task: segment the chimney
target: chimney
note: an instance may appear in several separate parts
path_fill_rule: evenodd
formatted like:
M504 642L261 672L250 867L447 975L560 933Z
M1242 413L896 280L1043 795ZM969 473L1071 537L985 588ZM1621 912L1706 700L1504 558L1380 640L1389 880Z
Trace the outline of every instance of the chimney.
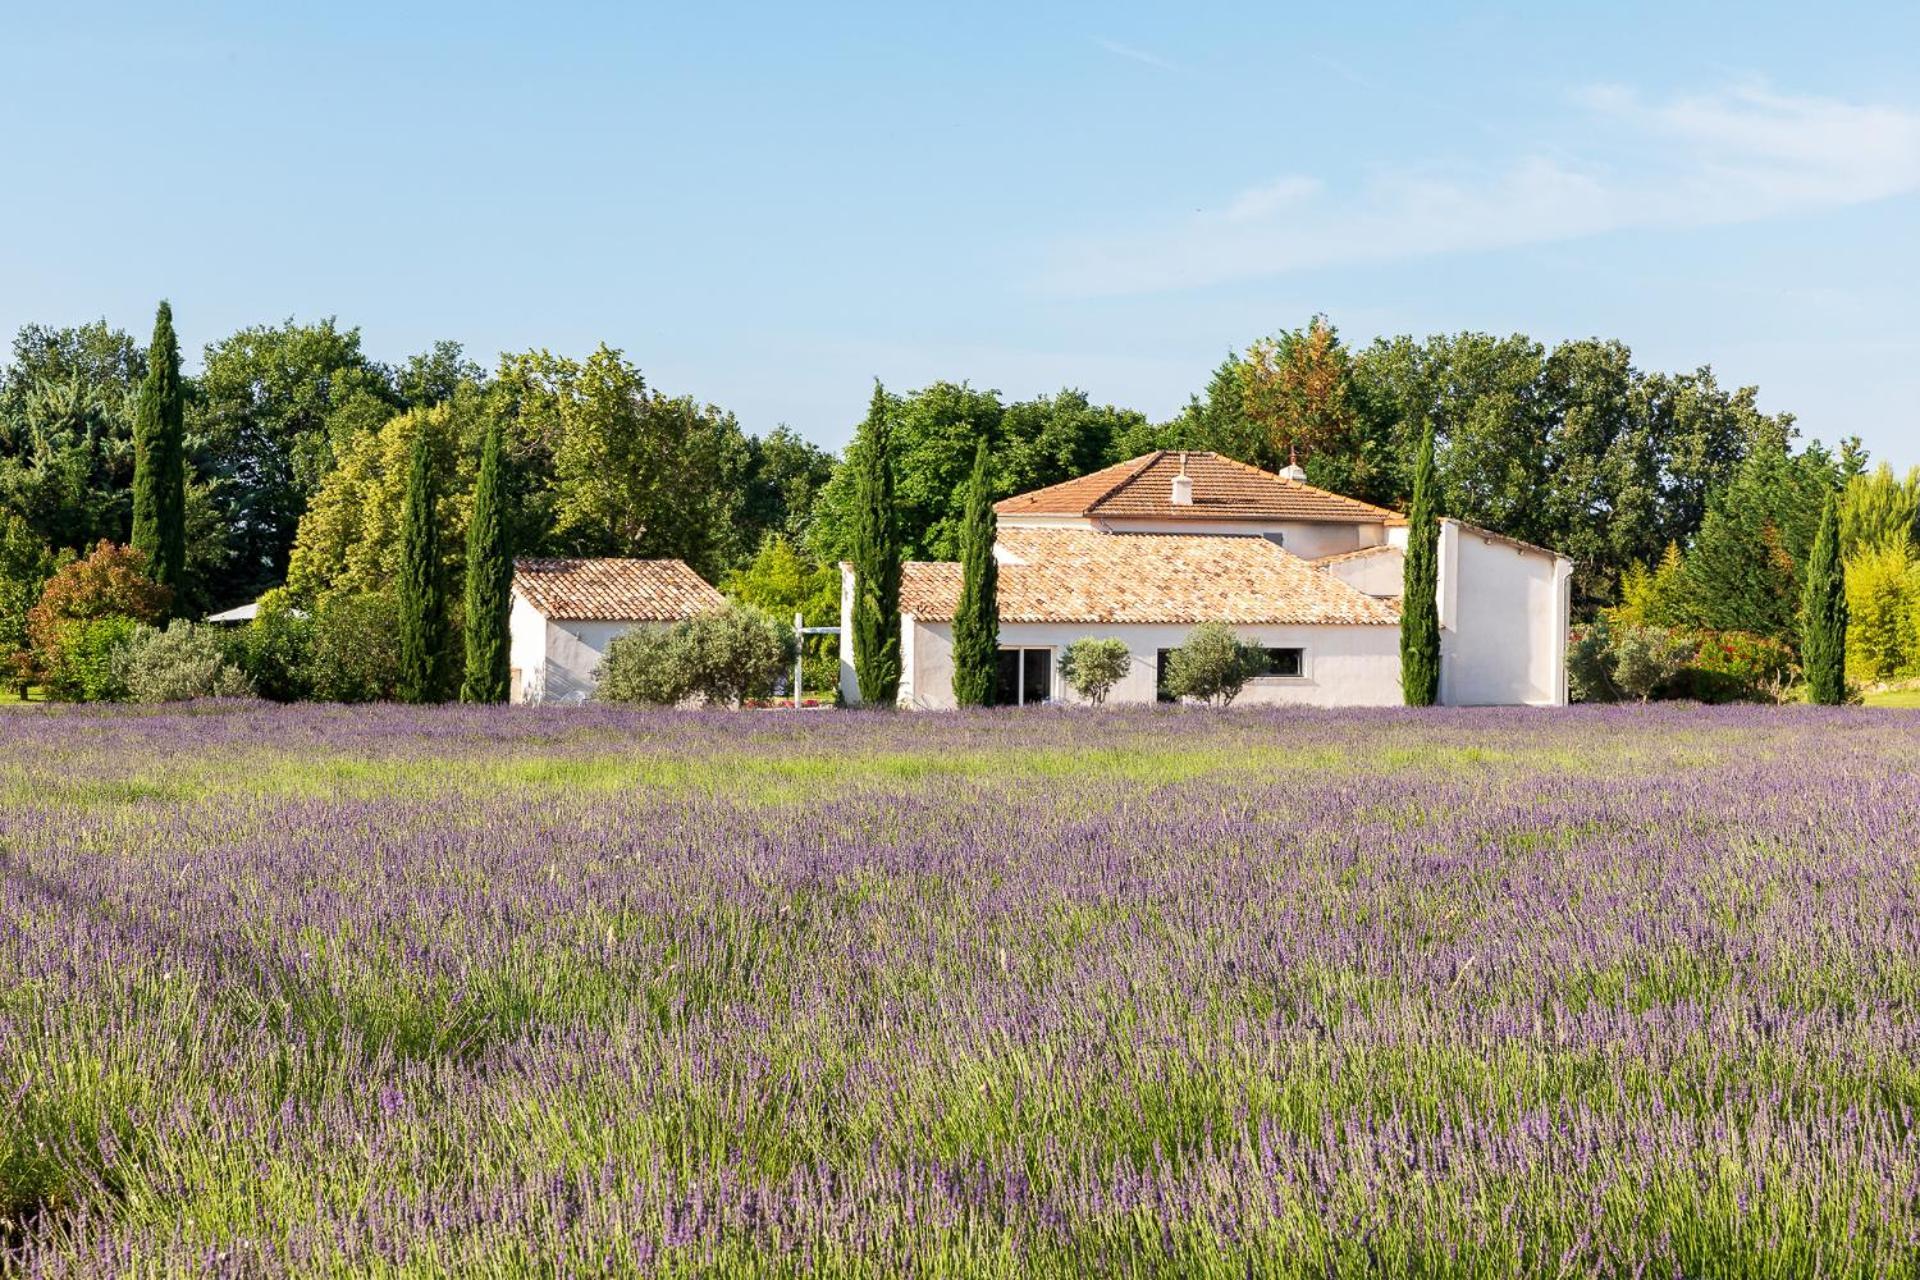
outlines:
M1306 479L1306 473L1297 460L1297 450L1290 445L1288 465L1279 472L1280 478L1297 483L1304 483Z
M1193 506L1192 487L1192 479L1187 473L1186 468L1187 456L1184 450L1181 454L1181 470L1172 480L1171 504L1175 506Z

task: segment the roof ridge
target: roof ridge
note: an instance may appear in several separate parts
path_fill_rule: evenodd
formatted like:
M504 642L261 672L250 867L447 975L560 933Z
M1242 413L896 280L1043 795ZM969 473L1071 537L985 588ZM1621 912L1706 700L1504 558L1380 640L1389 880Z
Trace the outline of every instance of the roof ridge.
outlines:
M1129 472L1084 507L1080 514L1084 516L1091 516L1099 506L1125 487L1129 485L1170 451L1163 449L1158 449L1130 461L1134 464ZM1124 461L1116 466L1128 466Z
M1222 461L1283 485L1392 516L1403 516L1403 513L1307 483L1303 480L1295 480L1217 452L1211 455Z

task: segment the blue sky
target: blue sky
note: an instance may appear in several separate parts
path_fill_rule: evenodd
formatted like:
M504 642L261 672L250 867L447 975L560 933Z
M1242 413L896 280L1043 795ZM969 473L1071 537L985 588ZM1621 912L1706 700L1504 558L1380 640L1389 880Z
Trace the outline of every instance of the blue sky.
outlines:
M1350 339L1464 329L1626 339L1645 368L1713 367L1826 440L1853 433L1900 467L1920 462L1920 12L1918 5L975 5L380 5L341 0L329 5L0 5L0 114L7 140L0 205L0 327L105 318L144 334L155 298L169 295L190 347L254 322L338 315L386 359L453 337L481 359L535 345L581 354L602 340L626 350L659 386L731 407L753 431L784 421L830 446L846 440L876 376L901 389L946 376L1022 396L1070 385L1164 418L1230 348L1325 311Z

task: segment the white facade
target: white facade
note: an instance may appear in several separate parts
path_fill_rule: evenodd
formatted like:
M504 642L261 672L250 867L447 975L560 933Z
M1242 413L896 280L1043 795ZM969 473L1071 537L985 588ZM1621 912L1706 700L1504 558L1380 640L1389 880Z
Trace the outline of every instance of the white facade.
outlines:
M1438 562L1439 615L1441 626L1441 701L1448 705L1564 705L1567 701L1566 643L1570 622L1571 560L1447 519L1441 520Z
M516 591L513 595L509 621L511 682L510 701L517 703L579 703L588 700L595 686L595 670L612 640L633 627L658 624L548 619Z
M1449 520L1442 520L1438 548L1438 600L1441 629L1441 701L1448 705L1564 705L1567 701L1565 649L1570 616L1571 560ZM1244 639L1265 648L1298 648L1303 652L1300 677L1258 676L1236 701L1254 704L1285 703L1321 706L1399 705L1399 627L1354 625L1280 626L1237 626ZM1002 623L1000 646L1050 650L1051 700L1075 700L1059 674L1059 660L1067 645L1083 637L1118 638L1126 642L1132 657L1129 673L1109 694L1110 703L1155 701L1159 652L1181 645L1191 626L1093 623ZM951 623L903 617L901 705L921 709L953 708ZM1326 566L1324 571L1371 595L1396 595L1404 573L1405 528L1330 523L1325 539L1298 537L1299 543L1342 542L1333 553L1378 545L1390 550ZM843 566L841 693L848 704L859 703L852 623L853 573ZM1025 527L1076 527L1074 523L1027 519Z
M1244 639L1263 648L1301 648L1303 673L1298 677L1263 676L1250 679L1235 704L1288 704L1322 706L1396 705L1400 700L1398 628L1374 626L1247 626L1235 628ZM1107 696L1110 703L1151 703L1156 700L1159 653L1182 645L1191 628L1184 625L1009 623L1000 627L1001 648L1045 649L1052 681L1046 700L1079 702L1060 675L1060 660L1068 645L1081 638L1119 638L1127 644L1130 654L1129 671ZM903 621L901 705L917 709L953 709L951 623L919 621L907 616ZM850 649L843 646L843 693L851 678ZM858 701L856 684L849 701Z

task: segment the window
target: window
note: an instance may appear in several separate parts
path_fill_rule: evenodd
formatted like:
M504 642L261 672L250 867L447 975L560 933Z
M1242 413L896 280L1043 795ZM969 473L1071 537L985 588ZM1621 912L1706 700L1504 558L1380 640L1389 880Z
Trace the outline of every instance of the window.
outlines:
M1026 705L1050 701L1052 696L1053 649L1040 647L1004 647L999 650L995 701L1000 705Z
M1304 649L1297 647L1263 649L1259 651L1262 658L1262 665L1254 675L1287 678L1301 678L1304 674Z

